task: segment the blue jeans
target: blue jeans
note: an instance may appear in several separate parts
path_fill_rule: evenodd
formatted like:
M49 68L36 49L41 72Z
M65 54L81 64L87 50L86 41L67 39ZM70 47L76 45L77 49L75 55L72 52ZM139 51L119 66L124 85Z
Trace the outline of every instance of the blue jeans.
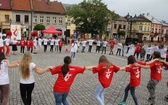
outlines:
M66 99L69 93L70 92L54 92L54 94L56 105L61 105L62 102L63 104L64 105L69 105L67 99Z
M129 83L125 89L125 91L124 100L122 101L126 102L128 96L128 92L130 89L130 92L135 103L135 105L138 105L138 101L136 96L135 93L135 87L131 87Z
M71 58L75 58L75 52L71 52Z
M80 52L84 52L85 50L85 46L82 46L82 51Z
M100 84L102 83L99 83L96 88L95 93L96 94L94 94L97 100L99 101L100 105L104 105L104 94L106 89Z

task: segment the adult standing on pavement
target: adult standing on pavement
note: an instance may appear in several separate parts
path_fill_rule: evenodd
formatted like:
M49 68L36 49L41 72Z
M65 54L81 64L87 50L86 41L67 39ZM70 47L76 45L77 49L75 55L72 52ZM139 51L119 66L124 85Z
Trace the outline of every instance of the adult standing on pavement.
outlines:
M58 53L59 47L59 40L61 40L56 37L55 42L55 51L57 51Z
M24 37L22 37L19 43L20 45L20 54L24 54L25 44L26 43L24 39Z
M9 83L8 68L17 67L18 66L17 62L8 63L10 62L6 60L4 53L0 52L0 105L7 105L8 100L9 96L10 88Z
M105 55L106 53L106 48L108 44L107 39L105 38L102 44L103 44L102 53L103 55L103 50Z
M53 88L53 92L55 99L55 101L56 105L61 105L62 102L63 104L64 105L69 105L68 100L67 102L67 97L69 93L70 89L71 86L77 74L84 74L82 73L86 70L84 69L89 69L92 67L82 67L70 65L71 63L71 57L67 56L64 59L64 63L63 65L55 66L55 67L50 69L50 71L52 75L57 74L58 74L58 77L55 83Z
M101 42L99 38L96 42L96 52L98 52L99 54L101 46Z
M31 98L32 100L31 95L34 88L35 82L35 81L33 73L34 71L39 74L43 74L46 71L50 69L48 68L41 69L37 66L36 65L36 64L32 62L32 56L30 52L26 52L23 56L19 64L20 80L20 91L22 100L24 104L25 105L31 105Z
M88 52L92 53L91 52L94 40L91 38L88 40L89 46Z
M113 40L115 39L111 39L109 43L110 45L110 51L109 55L113 55L113 51L114 45L117 43Z
M75 59L75 55L77 50L77 45L75 41L73 40L72 39L71 48L71 58L74 59Z
M52 39L50 41L50 52L53 52L54 43L55 41L53 36Z
M8 56L10 55L10 45L11 39L10 41L10 36L7 36L4 41L5 42L6 50L6 54L5 52L6 56Z
M18 42L16 39L16 36L12 42L12 47L13 55L17 55L16 54Z
M48 40L45 36L43 40L44 49L44 53L46 53L47 50Z
M58 43L59 45L59 53L61 53L62 49L62 47L64 43L62 39L60 39Z
M84 53L85 52L86 44L87 42L85 38L82 42L82 48L81 52Z
M110 85L112 80L113 74L114 72L118 72L120 69L124 69L126 67L119 67L112 63L108 61L108 60L105 55L101 55L103 56L100 56L99 61L99 63L97 67L93 67L92 70L94 74L97 73L98 73L98 76L99 82L95 90L95 96L98 101L101 104L99 105L104 105L104 95L105 91Z

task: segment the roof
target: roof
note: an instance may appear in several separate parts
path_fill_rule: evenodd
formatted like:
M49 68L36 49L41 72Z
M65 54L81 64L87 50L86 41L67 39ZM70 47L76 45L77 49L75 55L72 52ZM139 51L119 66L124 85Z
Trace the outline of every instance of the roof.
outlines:
M30 1L31 0L13 0L12 5L12 10L21 10L30 11L31 10Z
M139 16L135 16L133 17L133 21L142 22L151 22L151 21L142 15L140 14Z
M116 20L119 21L127 21L127 19L121 16Z
M0 10L11 10L11 0L0 0Z
M51 2L47 0L33 0L32 5L33 3L33 10L36 11L41 12L45 12L58 13L65 14L65 10L61 2L56 1L52 2Z
M146 14L141 14L152 22L152 23L161 24L158 20L148 13Z

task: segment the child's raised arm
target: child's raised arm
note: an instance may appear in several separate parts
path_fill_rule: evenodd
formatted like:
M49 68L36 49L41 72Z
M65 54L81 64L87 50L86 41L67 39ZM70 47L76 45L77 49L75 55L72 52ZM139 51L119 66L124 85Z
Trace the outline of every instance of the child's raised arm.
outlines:
M134 63L135 66L147 69L151 67L148 65L141 65L137 63Z

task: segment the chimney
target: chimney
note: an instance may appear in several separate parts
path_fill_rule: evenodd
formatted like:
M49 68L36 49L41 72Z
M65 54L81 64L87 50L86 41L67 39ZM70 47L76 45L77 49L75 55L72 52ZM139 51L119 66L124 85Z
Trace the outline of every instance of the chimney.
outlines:
M147 13L147 17L148 16L151 14Z

